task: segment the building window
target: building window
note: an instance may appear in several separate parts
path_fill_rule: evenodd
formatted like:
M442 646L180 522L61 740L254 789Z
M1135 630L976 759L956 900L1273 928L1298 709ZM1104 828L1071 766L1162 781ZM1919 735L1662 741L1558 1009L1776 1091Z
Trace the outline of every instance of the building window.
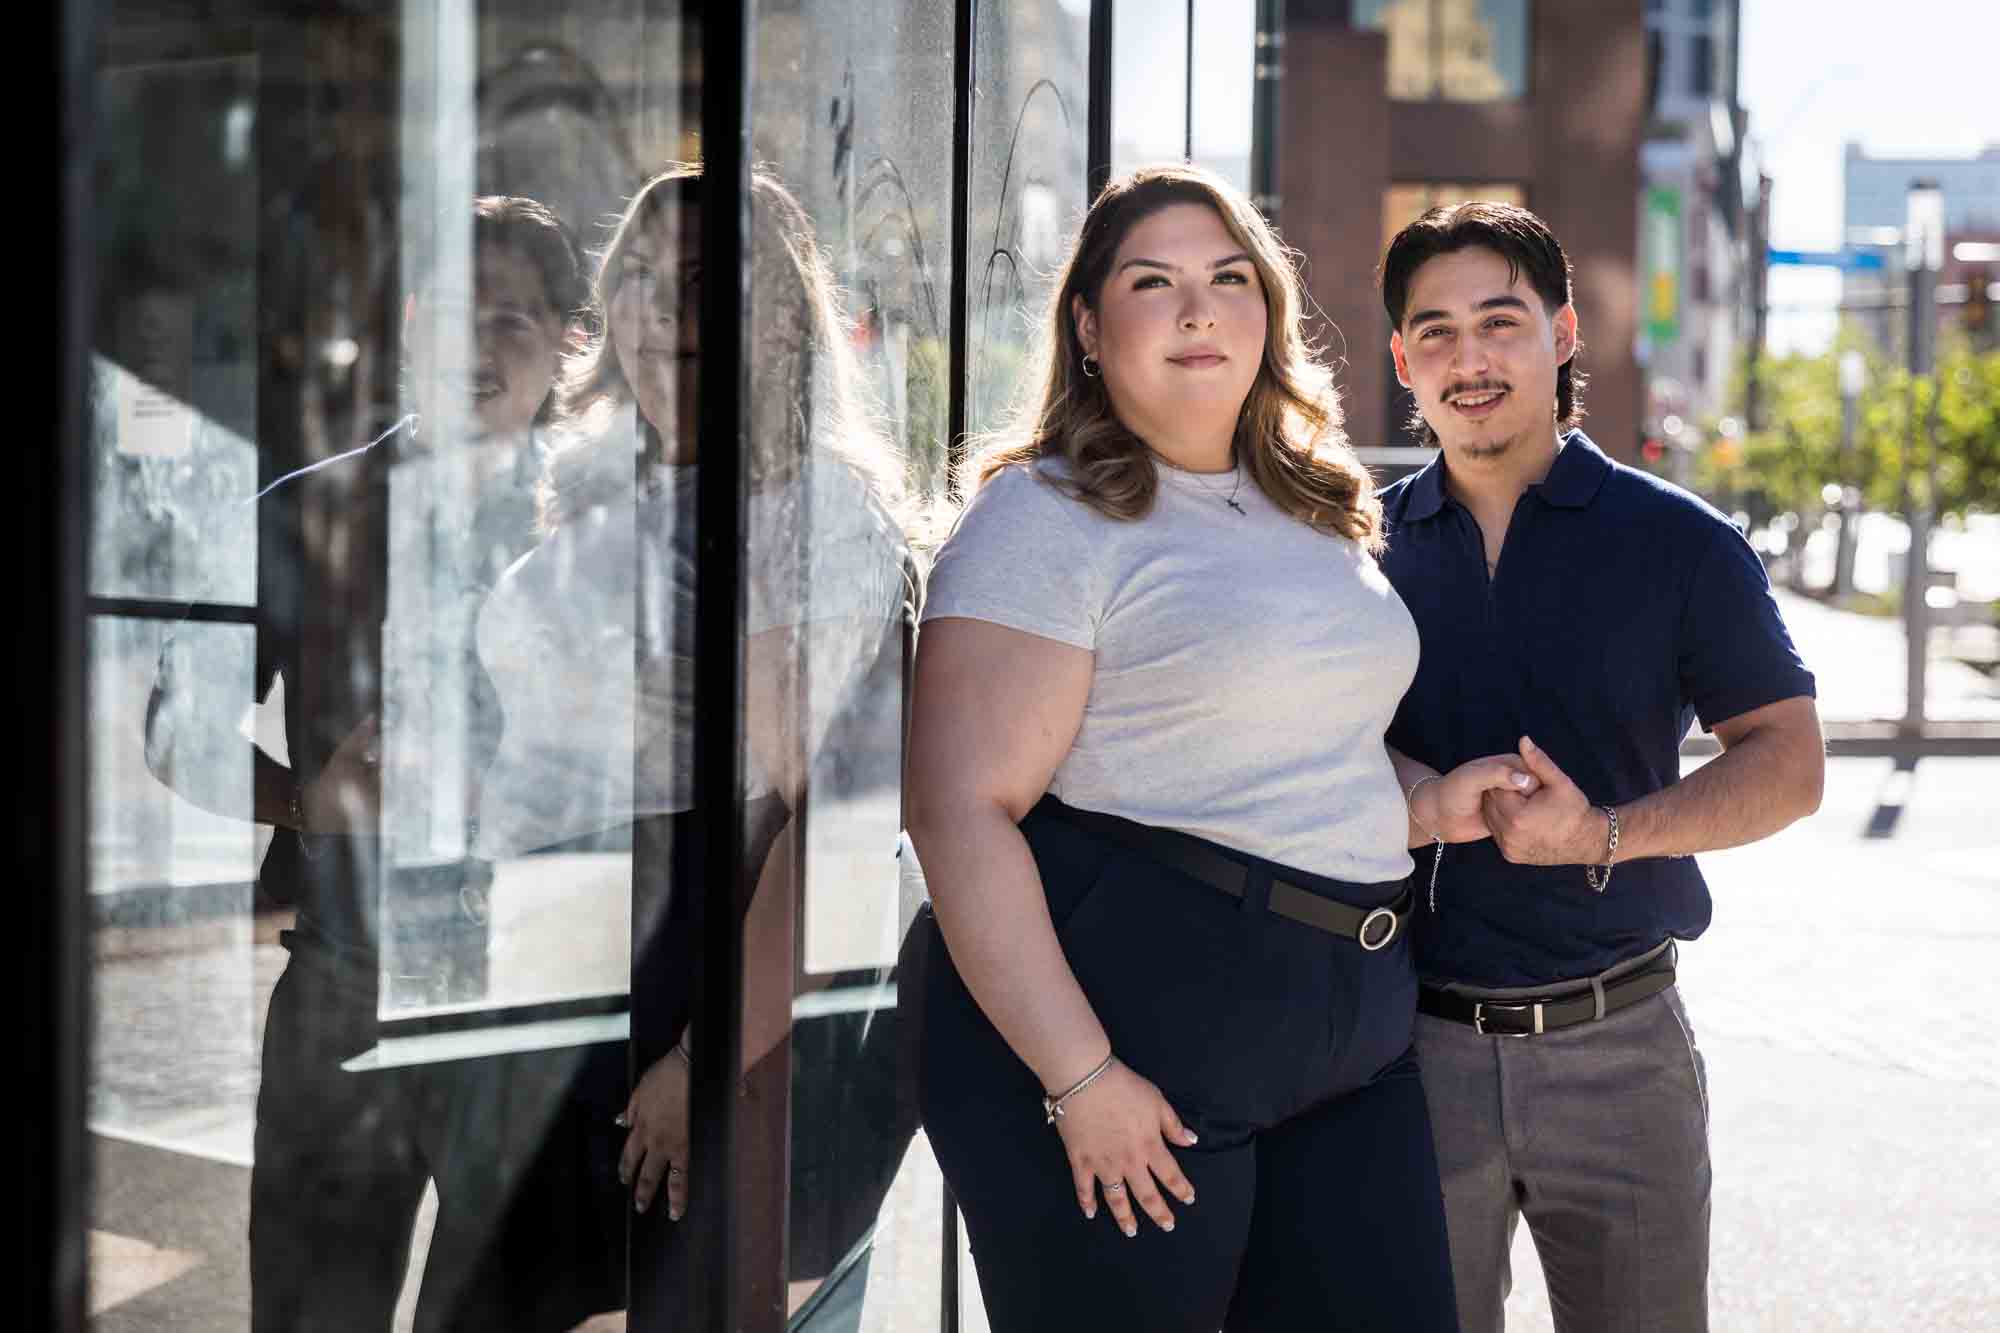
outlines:
M1690 71L1689 90L1695 96L1704 98L1711 95L1714 85L1714 42L1712 36L1705 34L1696 34L1690 38Z
M1352 0L1351 18L1355 26L1381 30L1388 35L1388 94L1398 100L1498 101L1523 97L1527 91L1528 0Z
M1657 113L1662 89L1661 78L1664 54L1664 40L1662 34L1656 29L1649 28L1646 33L1646 81L1645 104L1650 112Z
M1493 182L1418 182L1393 184L1385 190L1383 201L1383 249L1396 234L1430 207L1473 200L1484 200L1526 206L1525 190L1517 183Z

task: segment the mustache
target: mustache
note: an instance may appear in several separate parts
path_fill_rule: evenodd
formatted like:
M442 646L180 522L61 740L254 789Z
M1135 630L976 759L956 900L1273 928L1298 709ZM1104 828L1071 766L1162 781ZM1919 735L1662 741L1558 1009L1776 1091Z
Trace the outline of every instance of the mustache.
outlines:
M1485 392L1511 392L1511 385L1503 381L1491 379L1484 379L1450 385L1440 393L1439 402L1444 404L1461 395Z

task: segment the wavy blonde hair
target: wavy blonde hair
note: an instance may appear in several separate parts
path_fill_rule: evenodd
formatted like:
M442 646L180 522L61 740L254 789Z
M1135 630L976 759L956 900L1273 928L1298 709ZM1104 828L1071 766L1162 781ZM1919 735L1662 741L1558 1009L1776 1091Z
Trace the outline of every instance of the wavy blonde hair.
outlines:
M875 426L859 388L860 378L834 282L804 209L775 176L760 168L751 174L750 283L747 306L750 386L743 408L750 489L765 490L795 476L809 448L834 456L863 480L871 494L907 533L913 524L899 453ZM600 335L567 361L558 384L560 437L550 451L537 496L540 524L545 532L594 505L630 492L633 478L629 440L617 427L622 411L637 411L636 399L609 332L609 309L622 277L622 259L641 230L680 205L699 206L704 169L699 162L674 164L647 181L630 201L599 259L592 292ZM641 419L642 435L654 429Z
M1333 376L1305 335L1298 259L1245 196L1217 176L1191 164L1141 168L1107 185L1090 208L1047 310L1036 372L1027 382L1041 386L1013 424L980 449L975 466L980 485L1009 466L1060 457L1067 465L1067 476L1048 479L1068 494L1113 518L1134 520L1150 512L1159 484L1155 454L1115 414L1101 377L1085 376L1081 369L1084 352L1072 313L1074 296L1095 310L1119 248L1134 226L1171 205L1196 204L1213 209L1256 268L1267 304L1267 333L1260 368L1238 416L1233 442L1236 456L1254 483L1280 508L1310 525L1350 538L1372 554L1381 550L1381 513L1371 479L1347 443Z

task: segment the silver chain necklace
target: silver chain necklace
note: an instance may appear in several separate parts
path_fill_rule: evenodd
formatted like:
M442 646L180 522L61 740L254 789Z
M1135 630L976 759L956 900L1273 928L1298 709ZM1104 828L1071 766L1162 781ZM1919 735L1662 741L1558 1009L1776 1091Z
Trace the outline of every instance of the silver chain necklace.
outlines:
M1210 485L1206 479L1207 474L1198 473L1167 460L1162 455L1161 459L1168 467L1192 479L1196 485L1213 497L1219 499L1238 514L1247 516L1247 511L1237 500L1242 478L1242 468L1240 462L1232 461L1236 480L1227 495L1223 495L1220 490Z

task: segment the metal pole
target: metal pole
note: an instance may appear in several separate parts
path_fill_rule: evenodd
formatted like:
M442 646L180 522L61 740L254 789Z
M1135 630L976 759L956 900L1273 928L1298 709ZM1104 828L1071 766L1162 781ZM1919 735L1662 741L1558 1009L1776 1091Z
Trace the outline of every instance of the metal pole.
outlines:
M1842 400L1842 428L1839 461L1836 477L1840 490L1837 514L1837 537L1831 597L1837 599L1852 591L1853 566L1858 537L1857 526L1861 499L1855 463L1855 431L1859 399L1866 386L1866 359L1861 351L1851 348L1841 354L1837 366L1838 385Z
M1087 94L1086 203L1093 203L1110 179L1112 150L1111 95L1113 59L1113 0L1093 0L1089 16Z
M1250 186L1254 203L1275 223L1281 202L1281 187L1277 175L1279 120L1279 107L1285 38L1283 0L1257 0L1257 29L1253 76L1253 117Z
M1767 335L1768 313L1768 262L1770 206L1772 182L1769 176L1760 176L1758 205L1752 235L1750 262L1752 291L1752 329L1747 352L1744 423L1746 430L1754 432L1762 426L1762 363Z
M749 92L752 75L750 31L741 6L706 6L698 37L703 173L700 209L704 274L698 316L703 349L699 375L699 415L703 465L697 482L696 636L694 758L704 788L695 810L700 884L673 886L693 895L690 928L698 942L693 1049L710 1054L694 1062L690 1100L692 1141L689 1215L681 1225L693 1245L687 1326L731 1330L744 1327L750 1275L744 1269L738 1229L738 1075L741 1067L743 938L735 905L747 871L740 769L743 710L741 609L746 500L741 468L742 412L748 396L744 330L749 286L750 163ZM653 1327L674 1327L676 1310L654 1310Z
M978 11L976 0L957 0L954 9L954 81L949 356L946 449L946 491L954 501L964 496L961 469L966 449L970 379L970 283L969 264L970 196L977 83L976 50ZM961 1324L960 1237L956 1201L948 1183L940 1184L939 1333L958 1333ZM906 691L912 678L915 642L913 628L905 628ZM1093 15L1091 60L1095 61L1096 19ZM903 1021L908 1022L911 1010L904 1010Z
M1184 84L1183 88L1184 134L1184 160L1189 163L1194 162L1194 87L1195 33L1196 9L1195 0L1186 0L1186 25L1184 35Z
M976 79L975 25L978 11L975 0L957 0L955 11L954 62L954 98L949 341L949 369L946 441L946 492L954 501L963 495L960 473L966 450L970 375L969 251L970 201Z
M88 846L85 577L89 514L88 360L94 272L91 189L95 141L96 63L102 18L97 4L71 0L27 17L26 49L44 54L24 62L50 113L28 149L53 189L52 205L39 210L44 262L27 266L27 298L53 315L53 335L30 342L41 390L27 405L52 447L32 451L23 462L30 488L42 499L10 525L9 568L17 575L13 622L20 630L3 668L10 697L32 705L17 709L6 739L22 783L12 804L15 881L32 887L15 911L15 1045L31 1071L14 1094L21 1175L12 1212L21 1228L8 1275L15 1326L78 1333L86 1327L92 1154L85 1126L92 1005L88 948Z
M1838 528L1831 595L1838 600L1851 590L1857 515L1857 489L1853 480L1854 473L1855 423L1857 412L1857 397L1842 391L1842 424L1838 476L1841 493L1837 512Z
M1935 302L1937 274L1942 265L1943 231L1942 194L1934 181L1919 180L1910 183L1904 256L1909 278L1909 370L1912 378L1904 469L1907 484L1920 432L1916 381L1933 373L1936 326ZM1920 734L1925 726L1929 627L1927 600L1929 577L1928 544L1933 496L1908 486L1910 501L1906 508L1909 537L1903 593L1906 640L1906 698L1902 728L1907 734Z

